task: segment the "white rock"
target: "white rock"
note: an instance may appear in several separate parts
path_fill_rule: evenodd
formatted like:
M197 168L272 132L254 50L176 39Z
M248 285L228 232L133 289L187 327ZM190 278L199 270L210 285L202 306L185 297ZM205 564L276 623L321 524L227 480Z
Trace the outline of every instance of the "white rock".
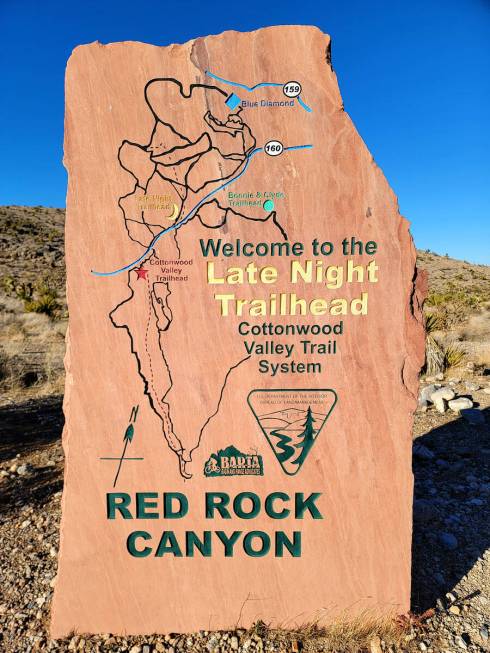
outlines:
M432 382L436 381L436 377L434 376L426 376L425 379L426 382L429 383L434 383Z
M447 386L441 388L437 390L431 394L430 399L435 406L439 413L444 413L446 409L445 401L453 399L455 397L455 393L453 389Z
M440 385L436 384L431 384L421 389L419 395L419 403L421 404L426 401L430 400L431 395L438 389L440 388Z
M462 637L458 635L458 636L455 637L455 642L459 648L461 648L466 650L467 648L467 647L466 643Z
M469 399L465 397L459 397L448 402L449 407L452 411L457 412L464 409L473 408L473 402Z
M434 401L434 405L437 411L442 414L446 412L446 407L444 399L440 398L439 398Z
M455 397L455 393L453 389L446 386L438 389L433 392L430 396L430 400L434 403L439 398L447 400L451 400Z

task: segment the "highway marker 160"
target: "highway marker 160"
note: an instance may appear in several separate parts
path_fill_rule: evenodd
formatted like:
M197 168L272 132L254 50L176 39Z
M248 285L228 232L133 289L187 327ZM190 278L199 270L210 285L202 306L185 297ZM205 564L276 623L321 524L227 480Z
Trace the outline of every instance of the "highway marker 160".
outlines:
M272 140L268 142L267 142L264 148L265 152L269 155L272 156L276 156L280 155L283 151L284 147L282 143L276 140Z

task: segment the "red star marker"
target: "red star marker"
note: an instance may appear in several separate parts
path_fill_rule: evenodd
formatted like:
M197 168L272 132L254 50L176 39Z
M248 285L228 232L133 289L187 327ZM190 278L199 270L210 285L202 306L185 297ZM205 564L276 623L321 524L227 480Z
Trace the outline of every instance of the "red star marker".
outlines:
M136 269L137 276L137 280L141 278L146 279L147 279L148 270L143 268L138 268L140 269Z

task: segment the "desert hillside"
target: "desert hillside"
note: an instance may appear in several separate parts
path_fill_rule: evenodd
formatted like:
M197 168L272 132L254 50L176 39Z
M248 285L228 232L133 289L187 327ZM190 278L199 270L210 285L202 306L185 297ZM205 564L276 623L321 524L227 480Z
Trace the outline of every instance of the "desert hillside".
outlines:
M31 396L62 391L63 373L64 339L67 320L65 293L64 247L63 239L65 210L40 207L0 207L0 385L3 401L22 396Z
M429 295L425 306L428 366L421 378L421 387L413 434L414 510L412 584L412 613L384 626L370 621L325 630L310 626L297 632L272 631L260 622L250 632L239 628L229 632L123 638L107 635L88 637L78 635L53 643L48 636L49 609L56 579L61 493L63 482L63 451L61 447L64 339L67 325L63 240L64 210L40 207L0 206L0 546L5 555L0 557L0 650L9 653L24 651L124 651L132 653L217 653L228 650L256 653L320 652L379 653L467 651L482 653L490 651L490 519L490 266L478 265L419 250L418 265L429 273Z
M64 246L63 242L65 213L64 209L59 209L40 207L1 206L0 211L0 276L3 280L8 277L13 277L17 283L36 283L41 277L48 279L56 288L62 297L64 294Z
M67 318L63 251L64 209L17 206L2 206L0 210L0 318L2 326L0 340L0 386L6 394L5 398L14 398L19 392L23 397L43 393L51 393L62 388L64 341ZM453 259L428 251L418 251L418 265L429 273L429 293L425 311L436 318L431 321L431 332L441 348L441 358L447 350L449 360L441 360L441 366L473 362L477 365L490 364L490 267Z

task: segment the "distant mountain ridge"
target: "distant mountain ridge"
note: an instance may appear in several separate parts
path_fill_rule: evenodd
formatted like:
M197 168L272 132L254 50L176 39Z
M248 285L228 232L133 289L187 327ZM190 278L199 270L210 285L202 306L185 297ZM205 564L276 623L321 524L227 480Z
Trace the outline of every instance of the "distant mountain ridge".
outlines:
M48 273L61 296L64 297L64 235L65 209L39 206L0 206L0 278L12 273L26 281L36 280L41 275ZM429 273L429 288L431 292L444 292L457 286L473 292L482 292L487 294L490 301L490 266L475 264L443 256L427 250L418 250L417 266Z
M0 384L10 392L13 387L22 393L33 384L46 382L61 388L63 379L64 331L66 327L64 240L65 209L39 206L0 206L0 310L6 326L0 333ZM425 311L436 313L440 317L439 338L451 346L454 342L466 352L468 358L478 363L490 362L490 265L478 265L439 255L427 250L418 250L417 266L429 274L429 293ZM61 308L58 312L63 318L56 321L50 320L47 315L25 314L25 289L44 281L54 288ZM299 414L296 421L293 415L275 411L264 416L270 421L266 425L267 431L299 428L293 423L304 416Z

